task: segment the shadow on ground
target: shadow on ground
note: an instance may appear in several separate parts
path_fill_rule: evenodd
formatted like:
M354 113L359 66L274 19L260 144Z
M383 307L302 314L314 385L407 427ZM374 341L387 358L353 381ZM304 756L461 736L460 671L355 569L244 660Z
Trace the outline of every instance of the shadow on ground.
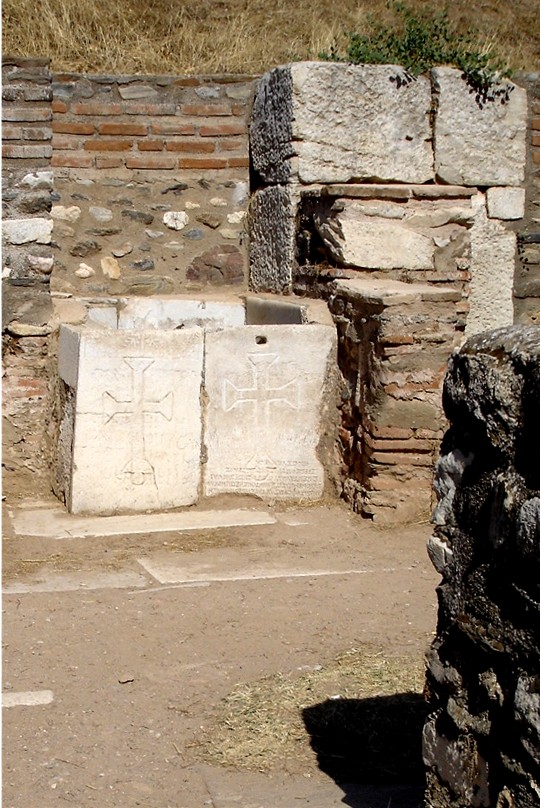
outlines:
M395 695L356 699L331 699L304 709L302 714L305 727L310 736L311 747L316 754L319 768L333 779L345 793L343 803L354 808L420 808L425 784L421 752L421 735L428 708L422 696L413 692Z

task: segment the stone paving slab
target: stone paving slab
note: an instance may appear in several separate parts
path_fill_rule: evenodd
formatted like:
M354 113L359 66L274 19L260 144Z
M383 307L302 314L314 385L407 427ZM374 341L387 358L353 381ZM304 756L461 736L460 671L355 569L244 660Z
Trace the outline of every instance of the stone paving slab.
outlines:
M11 509L10 514L15 534L22 536L38 536L55 539L100 536L200 530L253 525L270 525L276 523L276 518L266 511L242 509L175 512L110 516L106 517L70 515L62 508L29 508Z

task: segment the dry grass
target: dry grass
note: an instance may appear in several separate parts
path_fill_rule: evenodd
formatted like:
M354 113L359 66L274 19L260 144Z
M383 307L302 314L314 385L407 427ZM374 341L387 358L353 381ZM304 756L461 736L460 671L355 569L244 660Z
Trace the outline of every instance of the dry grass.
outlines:
M347 778L361 776L360 765L365 769L372 782L378 779L391 780L393 774L402 779L416 773L415 762L419 763L419 734L425 715L425 707L420 694L424 684L424 662L417 657L387 656L381 651L365 647L347 652L326 665L297 676L278 674L255 682L237 686L223 702L221 713L200 742L198 756L217 765L263 771L281 769L286 761L289 771L308 773L313 767L315 750L321 768L326 771L340 769ZM394 772L387 771L389 764L394 766ZM394 744L398 751L392 756Z
M191 74L220 72L243 73L260 73L278 64L296 60L314 58L334 42L343 42L345 31L362 30L369 12L379 19L390 20L391 13L383 0L228 0L88 0L43 0L36 6L35 0L3 0L3 53L9 55L50 56L54 71ZM537 70L540 64L540 21L537 0L478 0L475 4L465 0L454 0L450 5L443 0L432 0L429 7L434 10L449 6L450 16L462 30L479 29L479 47L494 47L516 69ZM408 6L424 10L427 4L421 0L409 0Z

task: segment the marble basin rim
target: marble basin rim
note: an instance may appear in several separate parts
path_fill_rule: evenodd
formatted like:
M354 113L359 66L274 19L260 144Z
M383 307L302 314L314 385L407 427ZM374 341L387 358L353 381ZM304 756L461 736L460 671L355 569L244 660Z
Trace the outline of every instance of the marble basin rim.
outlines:
M336 361L336 331L325 302L277 299L273 296L244 294L86 300L87 318L82 325L60 325L58 364L61 409L53 487L70 512L108 515L112 513L156 511L195 504L203 498L224 494L252 495L271 500L316 501L322 497L328 479L320 455L321 432L334 390L329 378Z

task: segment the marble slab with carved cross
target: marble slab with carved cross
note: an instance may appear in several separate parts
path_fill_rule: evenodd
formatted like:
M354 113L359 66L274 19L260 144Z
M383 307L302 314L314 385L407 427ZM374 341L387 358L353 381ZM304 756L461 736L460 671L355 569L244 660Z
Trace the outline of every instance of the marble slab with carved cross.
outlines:
M203 468L203 492L210 497L224 492L252 494L275 499L315 500L323 496L324 470L317 453L320 431L321 410L329 357L335 348L334 329L319 324L303 324L301 328L303 339L298 339L298 325L257 325L223 329L220 333L206 333L205 385L207 404L204 419L206 462Z
M71 410L71 424L63 424L65 430L72 429L71 479L67 498L71 513L100 513L133 510L157 510L192 504L199 495L201 434L200 397L203 361L203 329L195 327L184 330L164 332L157 330L131 331L62 327L59 375L73 389L74 405Z

